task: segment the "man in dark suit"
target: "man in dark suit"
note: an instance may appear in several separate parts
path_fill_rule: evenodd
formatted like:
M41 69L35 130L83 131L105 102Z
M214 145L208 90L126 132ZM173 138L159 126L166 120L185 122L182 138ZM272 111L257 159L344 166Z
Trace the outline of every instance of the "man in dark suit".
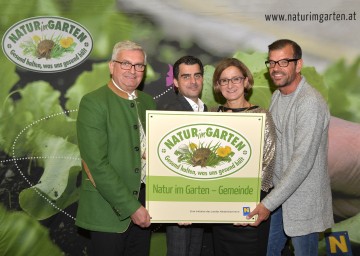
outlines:
M184 56L175 62L173 69L173 82L175 87L176 95L174 100L166 100L159 102L158 107L159 110L184 111L191 111L200 112L207 111L206 105L201 101L200 96L202 90L203 84L203 75L204 71L202 62L198 58L191 56Z
M163 102L159 102L158 106L158 110L184 111L189 111L202 112L207 111L207 106L199 99L203 85L203 77L204 71L202 62L198 58L191 56L184 56L175 62L173 69L173 82L177 92L174 100ZM167 256L197 256L201 255L202 244L204 229L197 224L191 225L186 225L186 223L180 223L178 224L170 224L166 227L167 249Z

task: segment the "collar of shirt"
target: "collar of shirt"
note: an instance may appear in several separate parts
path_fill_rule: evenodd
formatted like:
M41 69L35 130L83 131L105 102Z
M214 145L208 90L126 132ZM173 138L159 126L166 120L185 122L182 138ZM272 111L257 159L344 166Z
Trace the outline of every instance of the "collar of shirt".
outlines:
M198 98L198 104L196 103L192 100L184 96L184 98L188 101L192 108L194 112L204 112L204 103L200 100L202 99Z
M112 80L112 81L116 88L117 88L121 91L125 92L128 96L129 101L130 100L133 100L137 98L135 91L135 90L131 93L129 93L121 88L121 87L117 85L113 79Z

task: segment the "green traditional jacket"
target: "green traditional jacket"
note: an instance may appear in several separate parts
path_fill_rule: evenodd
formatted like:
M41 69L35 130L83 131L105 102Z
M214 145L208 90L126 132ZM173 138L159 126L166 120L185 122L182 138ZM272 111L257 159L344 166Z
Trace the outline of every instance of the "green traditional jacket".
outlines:
M82 182L76 220L76 225L89 230L107 232L125 232L131 221L130 216L141 206L138 197L140 187L141 171L140 129L138 121L140 119L143 127L146 132L146 110L152 110L156 108L156 104L150 95L137 90L138 99L132 100L124 99L116 94L106 85L84 96L81 101L77 119L77 129L78 143L83 163Z

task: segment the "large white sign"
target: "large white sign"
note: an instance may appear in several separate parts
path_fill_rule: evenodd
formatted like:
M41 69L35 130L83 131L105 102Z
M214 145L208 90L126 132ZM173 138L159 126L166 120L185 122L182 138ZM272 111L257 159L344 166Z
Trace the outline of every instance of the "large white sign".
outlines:
M253 113L205 113L166 111L147 111L147 167L146 206L154 223L159 222L169 223L186 222L221 223L252 222L256 219L247 220L246 216L254 209L260 198L262 155L264 136L265 114Z

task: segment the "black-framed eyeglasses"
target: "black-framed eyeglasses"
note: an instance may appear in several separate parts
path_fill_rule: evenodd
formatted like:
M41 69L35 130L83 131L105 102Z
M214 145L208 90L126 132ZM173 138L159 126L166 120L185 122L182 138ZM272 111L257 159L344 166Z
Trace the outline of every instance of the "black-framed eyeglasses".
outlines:
M225 79L220 79L218 80L218 84L221 86L225 86L229 84L230 80L233 84L238 84L242 82L245 78L246 77L236 76L238 77L234 77L230 79L224 78Z
M290 62L294 62L300 60L298 59L280 59L282 60L275 61L271 60L265 61L265 65L269 68L274 68L277 63L280 67L286 67L288 66Z
M124 70L129 70L133 67L134 67L136 71L143 72L145 69L146 65L142 64L133 64L129 62L125 61L124 62L115 60L112 61L118 63L119 63L121 68Z

